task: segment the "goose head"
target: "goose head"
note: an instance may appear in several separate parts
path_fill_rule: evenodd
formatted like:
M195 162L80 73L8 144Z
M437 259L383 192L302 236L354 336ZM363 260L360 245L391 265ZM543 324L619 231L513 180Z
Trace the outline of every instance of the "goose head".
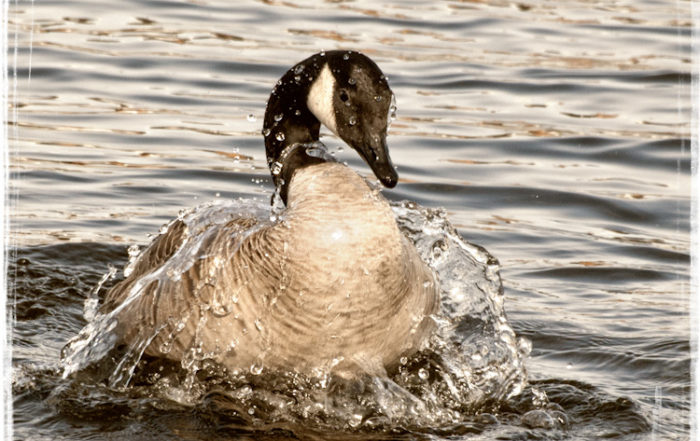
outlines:
M391 161L386 141L390 113L392 109L393 95L386 78L376 64L366 56L356 51L343 51L338 50L318 53L298 63L283 75L271 93L266 110L263 127L267 159L274 181L285 204L288 183L296 169L326 161L328 157L307 146L318 141L320 125L324 125L357 152L370 167L381 183L388 188L394 187L398 180L398 175Z

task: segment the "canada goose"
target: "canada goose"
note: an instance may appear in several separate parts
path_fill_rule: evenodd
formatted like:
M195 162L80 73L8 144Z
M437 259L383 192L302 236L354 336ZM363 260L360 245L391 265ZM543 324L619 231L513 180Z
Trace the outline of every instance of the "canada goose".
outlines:
M108 292L101 312L113 311L118 321L115 329L122 342L149 355L177 360L210 358L233 370L269 368L311 373L316 370L377 373L422 348L435 325L429 316L437 311L439 302L436 276L420 258L413 244L400 232L388 202L372 185L348 167L334 161L318 141L321 122L360 154L383 184L391 188L399 181L385 142L393 96L385 77L373 61L356 51L329 51L316 54L293 66L277 83L268 101L263 128L267 158L275 185L286 207L275 222L242 216L216 226L208 235L200 238L192 262L168 277L162 271L191 237L186 219L175 220L138 258L127 277Z

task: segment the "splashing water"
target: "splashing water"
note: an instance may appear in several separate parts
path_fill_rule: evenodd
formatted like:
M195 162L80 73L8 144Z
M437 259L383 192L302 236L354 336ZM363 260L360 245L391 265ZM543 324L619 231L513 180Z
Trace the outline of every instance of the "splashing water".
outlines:
M530 342L516 336L506 318L498 262L485 250L462 239L440 210L425 209L413 203L405 202L392 204L400 229L415 245L421 257L436 273L440 282L441 308L433 318L438 325L426 348L410 357L403 357L395 370L376 377L342 378L330 373L332 366L307 377L295 372L275 372L256 362L248 370L228 371L211 360L216 358L198 351L196 342L178 366L169 366L170 362L143 357L143 352L155 335L138 341L116 353L114 330L117 310L103 314L91 302L88 325L66 345L62 354L64 377L74 375L89 365L105 365L110 386L146 385L149 393L182 404L203 406L218 415L239 418L247 425L278 423L301 423L342 430L375 429L381 427L427 427L458 422L466 415L488 410L521 393L527 384L527 375L523 363L530 351ZM242 213L257 220L257 225L239 234L242 238L271 221L271 206L257 201L226 201L217 200L179 214L186 227L185 239L179 249L162 268L148 275L133 288L125 303L141 295L151 281L179 276L191 266L199 248L209 235ZM131 271L141 255L133 246L125 271Z
M87 301L90 305L85 307L88 324L62 349L61 360L64 370L63 374L64 378L94 362L101 360L114 348L117 338L113 331L117 325L117 316L122 310L141 295L152 282L162 283L165 279L177 279L192 266L203 243L223 225L236 218L243 216L261 220L259 225L242 232L237 236L238 243L265 223L263 217L269 215L270 207L258 201L223 201L218 199L189 210L182 210L178 217L160 229L160 234L164 234L175 222L182 221L186 227L185 236L177 252L162 266L147 274L135 283L126 299L113 311L103 314L98 311L95 300L102 285L108 277L103 278ZM110 375L110 384L115 387L127 385L130 381L134 368L141 358L144 351L155 335L151 335L140 341L134 342L121 357L116 368ZM142 253L149 248L145 246L141 254L132 246L129 250L129 260L124 269L124 275L130 274L138 263ZM182 317L182 323L186 322L186 317Z

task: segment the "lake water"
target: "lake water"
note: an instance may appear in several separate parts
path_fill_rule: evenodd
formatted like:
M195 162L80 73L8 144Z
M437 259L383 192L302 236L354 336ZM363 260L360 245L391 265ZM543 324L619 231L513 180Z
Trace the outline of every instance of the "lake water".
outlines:
M11 1L9 14L11 219L8 303L14 306L13 379L14 439L540 439L684 440L690 438L691 387L690 258L691 22L689 1L498 1L243 0L115 1ZM62 379L61 348L84 327L83 304L110 266L123 268L131 244L143 245L181 211L214 201L266 202L273 191L260 134L266 100L274 83L294 63L316 52L338 48L360 50L374 59L388 77L399 107L387 140L401 179L396 188L382 192L391 201L413 201L429 209L439 209L466 241L484 248L499 261L509 325L531 350L525 361L527 382L519 394L495 399L467 409L456 404L450 418L412 423L387 417L325 421L297 416L280 422L269 417L233 418L239 403L232 394L185 403L147 386L111 387L80 373ZM365 176L372 174L360 158L346 148L337 155ZM337 150L342 143L326 131L321 140Z

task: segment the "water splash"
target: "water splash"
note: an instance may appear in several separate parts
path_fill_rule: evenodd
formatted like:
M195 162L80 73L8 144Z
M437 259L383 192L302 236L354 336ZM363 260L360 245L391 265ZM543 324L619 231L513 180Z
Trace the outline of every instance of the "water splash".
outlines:
M200 247L223 225L240 216L247 216L254 219L262 219L263 214L269 213L269 207L259 201L223 201L218 199L189 210L182 211L174 220L160 228L160 235L165 234L177 221L185 224L184 239L175 253L166 263L153 271L146 274L134 284L125 300L110 313L101 313L96 306L96 298L103 283L117 271L115 270L106 275L86 301L85 314L88 323L77 336L70 340L62 350L61 357L64 378L92 364L103 360L107 354L114 350L117 338L114 333L119 313L151 287L153 283L159 284L168 279L176 280L198 260ZM144 340L136 341L124 353L120 353L116 367L110 375L110 384L115 387L125 387L130 381L134 370L148 344L162 328L158 328L154 335L146 336ZM126 275L133 270L148 247L144 247L139 254L134 246L129 248L130 259L125 268ZM255 226L239 234L239 241L254 231L260 226ZM151 239L157 240L158 235Z
M117 272L117 268L110 264L108 268L108 272L103 276L96 286L85 300L83 312L85 319L89 322L93 321L98 313L99 299L99 292L104 284L106 282L114 277ZM127 271L131 269L128 264L124 270L125 276L127 275ZM131 257L133 246L128 249Z
M410 357L402 358L398 366L387 372L380 367L372 371L384 374L349 379L333 374L332 363L308 376L293 372L276 372L264 365L264 354L246 370L228 371L215 363L217 354L203 352L195 341L172 374L147 374L150 364L164 362L143 359L143 352L155 335L138 340L118 357L108 376L111 387L122 388L133 382L147 383L151 392L164 398L195 406L202 403L234 403L240 414L254 423L287 422L306 422L336 429L372 429L380 427L426 427L456 423L468 415L490 408L521 393L528 383L524 362L530 350L529 342L516 336L506 318L498 262L484 249L464 241L448 221L443 211L425 209L410 202L392 205L400 229L415 245L421 257L436 273L440 281L441 309L433 318L438 328L424 349ZM151 282L179 276L190 268L202 243L222 225L244 213L257 219L258 225L269 223L272 208L259 202L216 200L180 214L178 218L186 224L186 237L178 250L163 267L147 276L133 287L125 303L133 301ZM91 364L110 362L105 357L114 347L115 312L107 314L95 313L87 326L63 350L64 378ZM171 344L181 329L175 325L161 345ZM138 264L139 255L133 247L127 269ZM531 424L539 424L537 415L533 414ZM216 389L217 399L212 401L212 386ZM216 309L215 302L202 306ZM239 232L243 237L253 230Z
M439 275L441 294L441 311L435 319L439 326L425 355L426 360L400 367L398 383L412 390L426 401L433 400L436 407L452 401L461 409L474 409L488 402L506 400L520 393L528 382L524 362L530 350L530 341L517 337L507 320L504 308L504 296L500 278L498 261L481 247L464 241L447 219L443 210L425 209L409 201L393 206L401 230L414 242L422 258ZM416 374L419 380L424 380L427 372L429 379L439 378L434 387L410 387L417 382L410 367L418 368ZM433 398L434 392L443 393L443 401Z

